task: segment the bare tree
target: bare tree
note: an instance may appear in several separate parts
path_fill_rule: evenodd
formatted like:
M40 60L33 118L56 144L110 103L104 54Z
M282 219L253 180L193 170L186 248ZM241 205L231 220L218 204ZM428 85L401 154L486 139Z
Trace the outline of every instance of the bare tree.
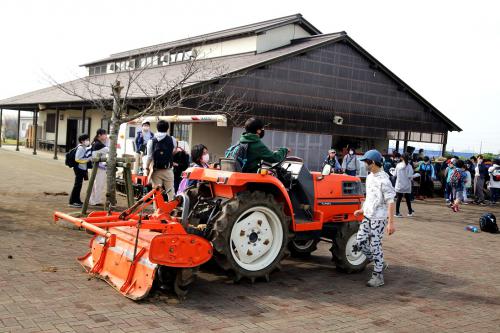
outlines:
M236 97L232 94L228 94L225 88L228 78L235 78L226 74L228 70L215 61L193 57L188 60L178 64L153 68L150 63L138 69L128 69L118 73L113 76L109 74L102 76L89 76L63 84L58 83L49 77L52 84L69 95L77 97L93 105L99 110L104 112L111 108L110 131L109 136L110 140L109 155L107 163L107 204L116 205L116 165L118 132L121 124L146 116L166 115L172 111L187 107L207 113L213 113L224 114L234 124L238 124L241 120L241 116L247 112L240 100L242 96Z

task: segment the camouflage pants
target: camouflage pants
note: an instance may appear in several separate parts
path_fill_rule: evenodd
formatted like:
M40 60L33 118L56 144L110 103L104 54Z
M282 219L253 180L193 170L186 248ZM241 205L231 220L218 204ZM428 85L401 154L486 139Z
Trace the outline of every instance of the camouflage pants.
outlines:
M366 255L369 260L374 262L374 273L378 274L382 274L384 261L382 246L382 240L387 223L387 219L371 220L364 218L359 227L357 238L358 245L362 252Z

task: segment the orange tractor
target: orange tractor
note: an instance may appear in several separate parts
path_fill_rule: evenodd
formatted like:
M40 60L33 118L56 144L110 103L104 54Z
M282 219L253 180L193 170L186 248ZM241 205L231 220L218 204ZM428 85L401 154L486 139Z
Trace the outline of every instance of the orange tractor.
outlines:
M281 261L289 251L296 256L306 256L315 250L318 242L322 240L332 243L331 251L337 268L349 273L363 270L367 263L366 257L354 247L360 218L353 215L354 211L360 208L363 198L360 180L356 177L336 174L325 175L307 170L300 158L288 157L274 165L263 164L258 173L253 174L230 171L233 160L222 160L220 169L189 168L183 175L197 183L170 202L164 201L161 190L154 189L122 213L94 212L85 218L77 218L55 211L55 219L64 219L86 229L95 234L90 243L90 252L79 260L88 272L105 280L127 297L134 299L140 299L146 296L155 283L162 287L171 287L178 295L183 296L200 266L212 259L237 281L244 278L254 281L258 279L268 280L271 273L280 266ZM155 203L155 210L151 213L143 208Z

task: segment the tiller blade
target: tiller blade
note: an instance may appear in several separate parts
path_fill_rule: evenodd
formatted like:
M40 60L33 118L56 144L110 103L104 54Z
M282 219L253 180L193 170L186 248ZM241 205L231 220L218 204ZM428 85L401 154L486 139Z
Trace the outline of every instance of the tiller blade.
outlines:
M169 202L164 202L160 191L154 190L139 201L144 205L135 205L121 213L93 212L86 218L76 218L64 213L54 212L54 220L63 219L96 234L90 241L90 252L78 260L89 274L103 279L125 296L134 300L139 300L147 296L152 287L159 267L164 266L178 269L179 278L206 262L212 257L212 246L206 239L186 232L186 221L180 221L175 217L171 217L170 213L182 202L182 198L177 198ZM155 201L157 208L154 214L142 216L133 212L137 208L142 209L151 203ZM185 296L185 289L175 288L181 292L181 296ZM182 284L178 280L174 286ZM192 281L186 278L181 281Z

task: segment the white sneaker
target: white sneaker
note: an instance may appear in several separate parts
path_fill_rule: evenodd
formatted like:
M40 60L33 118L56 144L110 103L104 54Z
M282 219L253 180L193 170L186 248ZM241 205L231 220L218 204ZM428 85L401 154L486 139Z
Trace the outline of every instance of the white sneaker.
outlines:
M414 212L410 213L406 216L409 217L414 217Z
M402 218L403 216L403 215L399 213L400 214L395 214L394 217L398 218Z
M380 287L384 285L384 279L382 274L373 274L371 278L366 284L369 287Z

